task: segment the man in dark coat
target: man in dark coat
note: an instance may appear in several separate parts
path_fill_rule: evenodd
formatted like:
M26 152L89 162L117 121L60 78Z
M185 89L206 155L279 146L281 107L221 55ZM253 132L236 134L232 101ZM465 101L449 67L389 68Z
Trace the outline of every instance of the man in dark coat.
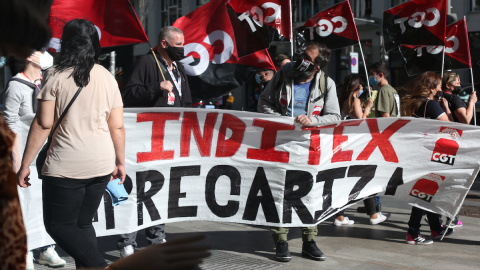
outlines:
M122 92L124 107L192 107L192 102L191 95L184 67L179 61L184 58L184 37L183 33L180 29L170 26L166 26L160 32L158 38L158 46L155 52L156 60L151 52L141 57L134 63L130 73L127 77ZM133 254L136 245L136 237L137 231L129 234L122 234L117 245L122 258ZM145 234L149 244L156 244L165 242L165 224L160 224L145 229ZM159 70L160 65L161 73Z

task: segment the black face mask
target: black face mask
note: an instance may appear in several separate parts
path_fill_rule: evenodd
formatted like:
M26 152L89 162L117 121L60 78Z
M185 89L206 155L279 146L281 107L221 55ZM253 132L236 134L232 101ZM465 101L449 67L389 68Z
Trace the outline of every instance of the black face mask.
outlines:
M292 66L292 70L295 70L299 72L311 72L315 68L315 64L307 58L307 56L303 53L294 58L296 59L295 60Z
M167 42L168 47L165 49L167 53L171 60L176 61L177 61L181 60L185 58L184 53L184 47L174 47L170 45Z
M441 91L437 91L436 95L435 96L436 101L439 101L443 96L443 92Z
M452 92L452 93L457 94L459 94L462 90L460 86L456 86L456 88L455 86Z

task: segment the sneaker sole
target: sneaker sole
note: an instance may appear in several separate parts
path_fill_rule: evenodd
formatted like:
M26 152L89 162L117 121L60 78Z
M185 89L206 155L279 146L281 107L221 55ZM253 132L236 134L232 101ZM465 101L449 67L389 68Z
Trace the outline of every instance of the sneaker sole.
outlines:
M277 257L276 255L276 259L281 262L289 262L291 259L291 257Z
M414 245L429 245L433 244L433 240L432 242L420 242L410 241L406 241L407 244Z
M66 263L56 264L51 264L49 261L38 259L38 263L42 265L46 265L53 268L58 268L63 267L67 264Z
M318 257L316 257L306 252L302 251L302 257L304 257L319 261L324 261L326 260L326 256Z

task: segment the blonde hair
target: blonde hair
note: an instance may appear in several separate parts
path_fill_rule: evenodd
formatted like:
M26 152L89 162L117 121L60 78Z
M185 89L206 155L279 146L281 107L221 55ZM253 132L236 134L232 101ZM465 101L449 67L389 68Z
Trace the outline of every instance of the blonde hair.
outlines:
M457 73L453 72L445 72L443 76L442 83L442 90L445 90L448 83L449 84L450 84L455 81L459 78L459 75Z

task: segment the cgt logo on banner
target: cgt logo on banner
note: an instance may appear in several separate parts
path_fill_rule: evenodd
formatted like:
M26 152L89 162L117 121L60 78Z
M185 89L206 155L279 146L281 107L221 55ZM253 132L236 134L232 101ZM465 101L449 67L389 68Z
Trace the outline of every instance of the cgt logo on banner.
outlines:
M459 148L459 144L457 140L462 134L462 130L446 127L440 127L440 133L446 134L451 139L445 138L441 138L435 143L435 147L432 154L431 161L445 164L450 165L454 165L456 155Z
M106 194L98 210L98 218L94 223L98 237L136 231L156 224L200 220L243 223L256 225L293 227L312 226L324 221L342 209L375 194L393 195L397 198L442 215L452 216L457 212L480 167L479 155L480 151L480 128L456 123L403 117L338 121L319 126L303 127L295 123L293 118L238 111L177 108L139 108L125 110L124 123L126 130L126 163L128 200L122 205L113 207L110 198ZM41 181L37 180L36 171L32 166L30 175L32 186L19 190L30 249L53 243L43 228ZM23 117L19 133L24 145L33 116ZM456 142L456 148L444 148L444 140ZM433 156L443 162L429 162L434 148Z
M418 180L417 181L413 187L409 195L418 198L427 202L431 202L432 198L436 194L438 190L440 185L445 178L444 176L432 173L431 173Z

